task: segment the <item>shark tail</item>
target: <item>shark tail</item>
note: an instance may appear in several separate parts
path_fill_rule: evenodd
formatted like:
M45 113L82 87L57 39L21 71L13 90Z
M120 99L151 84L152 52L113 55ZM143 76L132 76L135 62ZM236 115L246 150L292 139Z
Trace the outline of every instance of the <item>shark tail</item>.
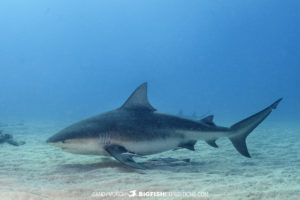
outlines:
M277 106L282 99L283 98L280 98L272 104L263 110L239 122L235 124L230 127L232 133L229 137L230 140L237 151L244 156L249 158L251 157L248 151L246 143L246 139L249 134L271 113L274 108L275 110Z

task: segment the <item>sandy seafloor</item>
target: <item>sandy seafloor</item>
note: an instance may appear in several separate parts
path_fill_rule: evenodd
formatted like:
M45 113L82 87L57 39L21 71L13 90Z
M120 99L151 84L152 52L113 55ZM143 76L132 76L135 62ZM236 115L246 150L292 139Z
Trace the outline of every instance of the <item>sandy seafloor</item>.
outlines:
M34 121L20 123L9 122L7 126L0 127L5 133L12 133L16 139L27 141L25 146L16 147L6 144L0 145L0 200L40 200L45 199L72 200L123 199L233 199L263 199L298 200L300 196L300 126L296 123L276 123L266 122L261 125L248 137L247 142L252 159L245 158L236 152L229 140L224 138L217 141L219 148L215 149L200 140L197 144L195 152L184 150L170 151L137 160L146 164L151 170L139 170L129 169L113 159L99 156L93 156L75 155L64 152L57 148L48 145L44 142L48 137L66 126L68 122ZM127 193L133 190L140 192L169 192L170 197L128 197ZM150 162L147 158L170 157L179 159L190 158L191 163L179 162L172 163L158 162ZM108 192L113 192L111 197Z

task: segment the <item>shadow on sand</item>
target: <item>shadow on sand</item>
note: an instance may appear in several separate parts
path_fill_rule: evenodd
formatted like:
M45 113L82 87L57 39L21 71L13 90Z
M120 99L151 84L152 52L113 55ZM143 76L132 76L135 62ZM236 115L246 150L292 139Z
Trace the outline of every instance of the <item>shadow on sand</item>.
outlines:
M62 172L72 172L70 173L79 172L86 172L94 170L99 170L112 168L124 173L130 173L134 172L139 173L146 173L150 170L160 170L174 172L195 172L196 168L196 171L201 170L205 164L204 162L182 162L182 161L167 163L169 162L147 160L143 162L138 162L143 165L147 168L146 170L136 169L128 167L117 161L109 158L105 158L107 159L102 159L102 161L100 162L94 163L90 163L66 164L60 165L57 169L58 171Z

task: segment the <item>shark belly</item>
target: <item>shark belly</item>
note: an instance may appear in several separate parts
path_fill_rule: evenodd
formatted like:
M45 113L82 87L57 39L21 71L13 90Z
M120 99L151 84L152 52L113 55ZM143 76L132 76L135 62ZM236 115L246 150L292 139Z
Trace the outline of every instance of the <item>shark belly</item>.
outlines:
M121 142L118 144L124 147L129 151L140 155L149 155L158 153L170 150L176 148L181 142L182 141L178 138L170 138L166 139L155 139L148 141L127 141Z
M190 140L201 140L205 141L215 139L219 139L217 138L228 136L229 132L225 131L196 131L184 130L180 130L176 132L182 134L186 137L184 138L186 138Z
M60 147L63 151L75 154L90 155L102 155L107 156L109 155L105 149L106 146L112 144L123 146L125 148L129 151L141 155L148 155L162 152L174 149L182 142L179 138L175 138L159 139L155 139L147 141L128 141L110 140L109 143L103 143L103 141L98 138L92 138L72 139L62 142L54 144L54 146Z

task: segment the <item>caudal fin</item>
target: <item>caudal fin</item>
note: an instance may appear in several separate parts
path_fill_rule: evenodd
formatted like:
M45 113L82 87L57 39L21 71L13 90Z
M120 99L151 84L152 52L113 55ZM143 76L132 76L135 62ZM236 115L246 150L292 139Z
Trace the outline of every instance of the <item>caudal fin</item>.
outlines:
M272 110L277 108L277 106L282 99L282 97L275 102L274 103L263 110L239 122L230 127L232 134L229 138L236 149L239 153L246 157L251 157L248 151L246 144L246 139L249 134L269 115L272 111Z

